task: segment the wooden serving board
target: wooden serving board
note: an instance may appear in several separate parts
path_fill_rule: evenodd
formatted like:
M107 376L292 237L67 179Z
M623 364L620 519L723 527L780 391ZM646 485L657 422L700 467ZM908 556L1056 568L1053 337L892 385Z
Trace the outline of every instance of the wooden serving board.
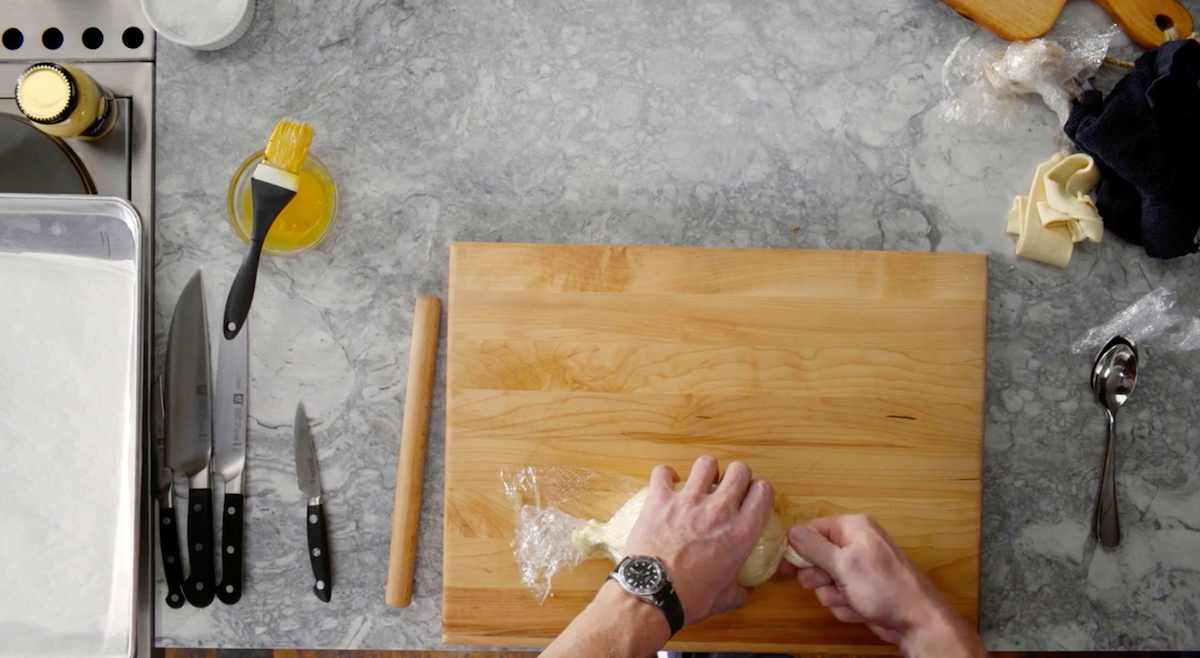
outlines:
M948 5L1003 39L1014 40L1027 40L1043 36L1054 24L1067 0L942 0ZM1163 29L1174 26L1180 39L1189 36L1193 29L1193 21L1188 11L1176 0L1096 0L1134 42L1145 49L1154 49L1167 40Z
M569 503L569 513L607 516L645 480L654 464L668 463L685 476L696 456L713 453L720 461L742 460L775 485L785 523L844 512L872 515L974 625L977 621L988 260L982 255L923 253L455 243L450 253L444 530L443 637L450 644L545 646L585 607L613 565L603 560L590 561L555 579L552 597L540 606L521 582L511 546L515 514L504 494L500 472L525 467L571 467L618 475L596 490ZM684 630L670 646L688 650L889 652L865 627L838 623L811 595L789 580L760 585L747 608Z

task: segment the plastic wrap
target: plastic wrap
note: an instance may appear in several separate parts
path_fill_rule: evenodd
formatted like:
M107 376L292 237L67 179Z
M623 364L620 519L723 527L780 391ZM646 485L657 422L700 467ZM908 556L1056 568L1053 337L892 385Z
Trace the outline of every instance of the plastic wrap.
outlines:
M604 475L583 469L525 467L514 473L502 473L506 496L514 508L515 520L513 546L515 559L520 568L523 583L541 604L549 594L554 574L571 569L589 558L604 557L616 563L625 557L625 542L645 503L648 493L645 483L620 475ZM788 544L784 527L777 513L772 512L767 525L739 574L739 583L753 587L771 578L783 559L800 567L810 566ZM605 523L583 517L595 515L595 509L588 510L589 501L612 501L615 497L624 501ZM563 507L571 507L578 515L567 512Z
M1072 345L1071 351L1076 354L1099 348L1115 335L1127 336L1140 346L1148 346L1162 352L1184 352L1200 349L1200 321L1194 312L1185 312L1178 309L1178 301L1175 292L1166 288L1158 288L1139 299L1104 323L1089 330Z
M940 115L943 121L971 125L985 124L1012 127L1036 95L1057 114L1060 130L1069 116L1071 100L1082 94L1082 84L1100 65L1117 30L1115 25L1102 33L1083 22L1076 21L1063 23L1044 37L1027 41L1005 42L989 34L966 37L958 42L942 67L943 98Z
M553 467L544 468L526 467L513 473L503 472L502 477L506 496L513 507L515 518L513 545L514 557L520 568L523 583L541 604L550 592L551 580L556 573L572 569L586 558L586 554L573 540L574 533L587 525L586 521L562 509L584 499L593 491L600 488L601 478L599 473L584 469ZM629 490L634 491L641 485L633 484Z

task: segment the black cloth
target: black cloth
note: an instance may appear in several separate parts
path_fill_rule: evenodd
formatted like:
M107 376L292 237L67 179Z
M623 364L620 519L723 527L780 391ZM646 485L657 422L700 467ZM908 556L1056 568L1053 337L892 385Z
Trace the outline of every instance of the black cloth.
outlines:
M1196 252L1200 215L1197 205L1200 194L1200 119L1200 43L1187 39L1167 42L1157 50L1137 58L1134 71L1119 81L1107 98L1093 90L1086 91L1063 129L1079 149L1096 158L1102 177L1094 192L1097 208L1107 228L1123 240L1143 246L1149 256L1162 259L1173 258Z

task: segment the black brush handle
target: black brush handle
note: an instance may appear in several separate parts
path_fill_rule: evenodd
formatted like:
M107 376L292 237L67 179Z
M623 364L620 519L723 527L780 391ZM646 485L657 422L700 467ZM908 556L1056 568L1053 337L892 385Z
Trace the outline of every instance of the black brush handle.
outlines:
M163 569L168 591L166 601L170 608L181 608L185 602L185 597L183 587L183 572L179 549L177 523L174 507L159 505L159 540L163 564Z
M333 584L332 579L332 572L325 515L322 504L308 505L306 521L309 555L315 581L313 591L320 600L330 602Z
M244 497L240 494L225 494L224 499L222 527L222 580L217 590L217 596L223 603L231 605L237 603L241 597L243 581L243 525Z
M258 269L261 256L262 245L261 241L251 241L246 254L229 289L225 307L222 327L224 336L228 340L235 338L245 324L254 296Z
M213 539L212 491L208 489L190 489L188 500L189 508L187 534L188 549L190 558L191 575L185 582L185 592L187 601L196 607L203 608L212 603L215 591Z
M296 194L296 190L292 190L254 178L251 182L251 196L253 208L251 238L246 253L228 293L222 327L225 338L230 341L239 333L247 318L255 292L256 281L263 245L269 229L282 210Z

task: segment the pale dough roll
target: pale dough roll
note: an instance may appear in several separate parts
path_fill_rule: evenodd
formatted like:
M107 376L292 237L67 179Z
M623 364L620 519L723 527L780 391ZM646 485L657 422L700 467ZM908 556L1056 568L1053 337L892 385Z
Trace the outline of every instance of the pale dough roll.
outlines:
M607 557L616 564L625 557L625 544L648 496L648 489L643 489L626 501L606 524L591 520L572 534L572 541L585 557ZM739 584L752 588L770 579L784 559L800 568L813 566L796 553L787 542L786 531L777 513L773 511L751 554L739 572Z

